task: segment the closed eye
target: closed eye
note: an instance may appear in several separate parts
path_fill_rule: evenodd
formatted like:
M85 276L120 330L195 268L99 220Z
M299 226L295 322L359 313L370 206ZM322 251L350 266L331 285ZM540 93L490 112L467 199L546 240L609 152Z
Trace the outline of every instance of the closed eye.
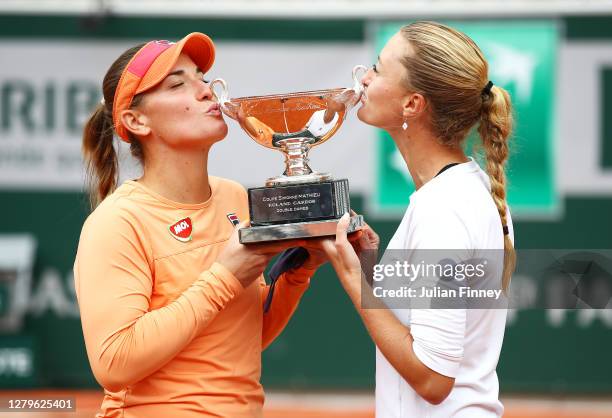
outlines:
M372 68L375 73L378 73L377 65L375 63L374 65L373 63Z
M179 82L179 83L174 84L169 87L172 89L173 89L178 87L184 84L183 82Z

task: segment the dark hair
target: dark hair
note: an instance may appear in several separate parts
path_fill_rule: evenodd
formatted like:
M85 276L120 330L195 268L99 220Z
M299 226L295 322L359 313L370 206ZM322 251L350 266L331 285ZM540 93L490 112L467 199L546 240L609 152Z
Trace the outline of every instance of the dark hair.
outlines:
M87 186L92 209L98 206L103 199L115 190L118 180L118 161L114 143L114 125L112 115L112 107L116 89L123 71L133 56L141 49L144 43L130 48L120 55L110 67L105 75L102 86L104 102L99 104L92 114L84 127L82 147L82 152L86 168ZM144 160L144 153L141 145L134 136L130 135L130 152L142 164ZM141 100L142 96L136 95L132 102L132 106L137 106Z

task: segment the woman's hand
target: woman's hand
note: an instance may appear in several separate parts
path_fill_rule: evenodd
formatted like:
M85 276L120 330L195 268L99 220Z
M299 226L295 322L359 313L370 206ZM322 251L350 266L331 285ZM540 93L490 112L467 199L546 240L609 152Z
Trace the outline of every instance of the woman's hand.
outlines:
M326 254L321 248L317 248L311 245L306 245L305 247L308 252L308 257L302 265L301 267L307 269L312 270L317 270L320 266L328 261L328 258Z
M364 223L364 227L360 230L361 233L356 241L349 238L358 255L365 250L373 252L377 254L379 247L380 243L380 239L377 233L366 223ZM358 214L351 209L351 214L354 216Z
M244 245L239 242L238 230L249 225L249 221L242 221L235 229L227 244L216 260L226 268L240 281L244 288L248 287L255 279L261 275L270 261L275 255L284 250L291 247L298 247L303 245L305 240L286 240L267 243L263 243Z
M339 221L337 227L335 240L329 238L319 241L320 248L324 251L341 280L344 282L354 279L360 279L362 268L359 256L365 251L377 251L380 241L378 235L366 224L363 229L350 237L346 235L350 220L349 214L345 214Z
M354 232L349 235L345 234L347 239L353 247L358 256L363 249L377 249L379 244L379 239L377 234L367 225L364 229ZM305 262L302 267L313 270L316 269L321 265L329 261L329 258L321 243L329 238L321 239L307 240L305 246L309 254L309 258ZM354 211L350 210L352 215L357 215Z
M349 224L350 218L347 212L339 221L337 225L335 240L327 239L321 241L321 247L326 254L341 280L345 280L356 274L360 276L361 268L359 257L351 243L348 241L347 230Z

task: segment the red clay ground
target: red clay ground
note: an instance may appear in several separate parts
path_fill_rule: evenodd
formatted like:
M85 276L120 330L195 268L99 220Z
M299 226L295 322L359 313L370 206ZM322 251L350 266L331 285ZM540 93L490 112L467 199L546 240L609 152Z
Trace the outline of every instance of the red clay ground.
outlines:
M374 418L373 398L371 394L292 394L272 392L268 394L264 414L264 418ZM508 397L503 399L506 409L505 418L612 418L612 397L605 399L581 399L581 400ZM0 398L5 399L10 398L17 399L26 397L39 399L72 397L76 399L77 412L0 412L0 417L19 418L92 418L97 411L102 397L101 392L94 390L75 391L71 390L47 390L39 391L26 390L22 391L0 391Z

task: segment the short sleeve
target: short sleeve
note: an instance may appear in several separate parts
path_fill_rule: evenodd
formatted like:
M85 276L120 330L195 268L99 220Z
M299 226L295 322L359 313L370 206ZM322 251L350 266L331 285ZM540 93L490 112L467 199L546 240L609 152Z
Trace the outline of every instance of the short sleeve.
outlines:
M413 339L413 350L418 359L427 367L445 376L456 377L463 357L467 310L463 305L455 306L451 309L440 307L435 309L435 304L431 304L429 308L425 307L413 308L410 314L410 328ZM449 262L459 263L472 255L472 245L468 228L461 216L451 205L437 204L428 204L415 209L409 231L407 250L413 255L429 264L444 265ZM415 286L420 293L418 280L422 280L422 287L441 287L442 281L418 278Z

